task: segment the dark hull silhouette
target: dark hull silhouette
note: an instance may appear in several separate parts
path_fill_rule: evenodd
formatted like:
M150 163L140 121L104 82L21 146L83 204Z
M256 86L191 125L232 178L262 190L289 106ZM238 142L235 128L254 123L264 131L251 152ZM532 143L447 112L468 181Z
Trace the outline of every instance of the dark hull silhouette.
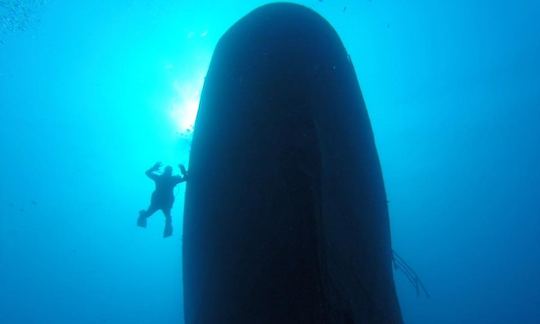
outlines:
M395 291L391 265L392 256L385 190L370 123L352 64L337 34L325 20L309 9L291 4L272 4L257 9L236 23L221 39L214 53L204 87L196 123L190 160L190 178L187 184L183 240L184 291L186 324L323 323L402 323Z

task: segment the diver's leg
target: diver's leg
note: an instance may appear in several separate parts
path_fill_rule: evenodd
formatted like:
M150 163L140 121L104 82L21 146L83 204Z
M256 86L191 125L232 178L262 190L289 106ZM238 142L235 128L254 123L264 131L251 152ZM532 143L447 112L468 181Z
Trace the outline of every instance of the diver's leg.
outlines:
M161 211L163 211L165 218L165 226L164 230L163 237L168 237L172 235L172 231L173 231L172 227L171 210L172 209L164 209Z
M156 212L159 209L153 204L151 204L148 208L147 210L142 210L139 212L139 216L137 221L137 225L141 227L146 227L147 224L146 219Z

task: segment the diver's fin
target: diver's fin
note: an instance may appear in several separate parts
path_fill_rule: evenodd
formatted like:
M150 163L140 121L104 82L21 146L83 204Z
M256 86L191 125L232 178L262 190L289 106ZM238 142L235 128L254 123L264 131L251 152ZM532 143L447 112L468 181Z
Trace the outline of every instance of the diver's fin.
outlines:
M147 224L145 215L145 211L144 210L140 210L142 211L139 211L139 216L137 220L137 226L141 227L146 228Z
M166 225L164 230L163 237L166 238L171 236L173 231L173 229L171 225Z

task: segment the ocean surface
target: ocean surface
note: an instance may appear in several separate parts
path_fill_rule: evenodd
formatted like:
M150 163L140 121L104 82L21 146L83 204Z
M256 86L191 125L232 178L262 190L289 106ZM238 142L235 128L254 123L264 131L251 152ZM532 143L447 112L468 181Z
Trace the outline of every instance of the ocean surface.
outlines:
M188 163L191 138L202 84L214 48L221 35L237 20L266 1L97 0L93 1L43 0L28 1L0 0L0 324L28 323L183 323L181 233L185 183L177 188L173 217L174 235L163 240L164 217L159 213L153 216L144 230L135 226L138 211L147 207L154 184L143 173L157 161L175 166ZM540 323L540 7L539 1L460 0L448 1L407 0L295 0L324 16L338 32L353 61L373 126L388 195L393 247L419 275L432 297L420 296L399 269L394 275L405 322L409 324L531 324Z

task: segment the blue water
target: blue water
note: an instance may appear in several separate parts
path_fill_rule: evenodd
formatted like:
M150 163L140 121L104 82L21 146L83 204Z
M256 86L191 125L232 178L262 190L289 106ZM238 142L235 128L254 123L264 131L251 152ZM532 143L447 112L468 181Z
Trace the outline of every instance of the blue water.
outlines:
M134 226L138 210L147 206L153 185L143 174L156 160L169 164L188 163L191 131L201 85L215 44L226 29L238 19L266 1L174 1L170 0L22 1L0 0L0 323L182 323L181 237L184 184L180 185L173 214L174 237L162 239L164 218L158 214L152 217L146 230ZM486 323L540 323L540 4L536 1L323 0L297 1L321 13L338 31L354 63L372 121L390 203L393 248L420 274L432 297L419 297L401 272L394 273L405 323Z

